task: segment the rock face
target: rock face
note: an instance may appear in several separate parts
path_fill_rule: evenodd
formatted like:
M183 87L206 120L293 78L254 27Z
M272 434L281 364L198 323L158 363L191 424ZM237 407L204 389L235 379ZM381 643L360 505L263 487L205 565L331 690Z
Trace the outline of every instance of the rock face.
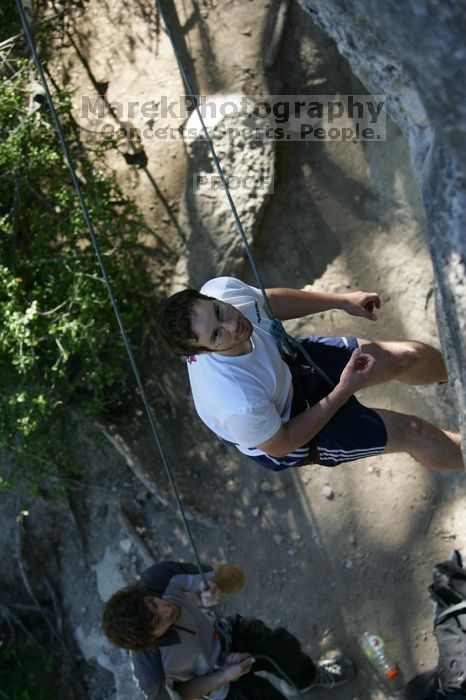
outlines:
M131 666L128 660L128 653L109 644L103 636L98 628L92 627L87 633L82 626L75 628L75 638L83 656L86 661L96 660L99 665L113 674L115 686L115 693L112 700L126 700L130 698L133 700L143 700L147 697L139 688L135 679L133 676Z
M466 83L466 16L464 4L446 0L362 0L299 0L301 6L309 12L317 24L336 41L339 50L349 62L355 74L373 94L385 94L387 98L387 112L400 127L409 141L412 159L417 174L427 221L427 235L435 273L437 292L437 313L441 340L457 402L460 428L463 432L463 453L466 446L466 145L466 103L464 99L464 87Z
M173 293L187 286L198 287L211 277L238 272L244 256L243 244L206 140L202 136L202 128L197 116L193 112L184 129L187 157L186 184L181 202L178 223L185 236L185 243L173 275L172 288ZM203 116L214 142L215 149L249 243L253 242L265 205L273 187L275 152L273 141L253 137L258 124L253 117L249 116L242 102L245 96L239 93L230 95L219 95L208 98L212 107L204 110ZM231 114L237 106L238 114Z

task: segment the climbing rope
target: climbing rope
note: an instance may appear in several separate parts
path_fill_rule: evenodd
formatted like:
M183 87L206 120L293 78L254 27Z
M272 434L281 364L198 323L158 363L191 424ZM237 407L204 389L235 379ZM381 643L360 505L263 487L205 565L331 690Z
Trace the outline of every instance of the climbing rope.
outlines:
M100 249L95 231L63 130L53 103L52 98L36 47L35 42L26 11L22 4L21 0L15 0L25 35L38 73L43 86L46 98L71 177L78 196L81 209L91 239L118 324L150 426L152 436L159 451L168 481L178 507L185 531L194 554L199 573L206 590L210 588L202 566L197 548L190 529L169 462L162 444L147 394L127 333L111 284ZM210 609L213 614L215 626L221 635L227 648L228 644L224 622L213 605Z
M15 0L25 35L39 76L43 86L47 102L52 118L78 198L83 216L87 227L117 321L150 426L152 436L158 449L170 487L175 498L185 531L191 546L204 587L208 591L209 585L202 566L197 548L190 529L172 472L157 427L144 385L108 275L100 249L95 231L63 130L57 114L37 50L27 14L20 0ZM299 348L311 367L317 372L333 387L333 383L322 370L318 368L297 340L288 336L279 320L275 318L250 247L211 139L199 108L198 103L172 33L160 0L156 1L174 50L188 93L194 104L214 161L231 208L252 268L258 284L264 297L266 307L274 326L274 334L288 355L293 354L289 348L299 343ZM224 658L228 655L229 644L228 627L214 606L210 609L213 614L215 627L223 639ZM291 686L295 687L297 694L302 697L301 693L274 660L264 654L256 656L270 663Z
M170 40L187 93L195 110L201 124L202 130L218 173L244 247L246 252L258 286L262 292L267 312L272 322L272 335L278 342L282 355L292 360L296 359L297 352L301 353L312 370L319 375L334 389L335 384L323 370L314 362L301 342L287 333L280 320L275 317L251 248L246 235L222 168L213 143L203 117L188 73L185 66L174 35L163 6L162 0L154 0L164 23L167 34Z

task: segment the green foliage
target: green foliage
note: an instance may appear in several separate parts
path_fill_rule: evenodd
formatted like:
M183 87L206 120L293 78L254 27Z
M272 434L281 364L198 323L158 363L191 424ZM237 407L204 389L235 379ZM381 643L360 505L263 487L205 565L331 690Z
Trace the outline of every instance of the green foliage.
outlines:
M0 652L0 686L1 690L0 697L15 700L53 700L47 689L52 683L52 663L50 657L40 654L25 643L21 643L13 647L9 647Z
M31 65L15 61L16 75L0 77L0 370L4 394L0 403L0 449L9 455L9 467L0 478L0 490L21 478L35 491L58 471L60 487L75 467L68 446L73 427L67 405L78 403L84 410L96 415L115 409L125 400L129 365L98 264L88 236L75 191L47 109L31 109L28 86L31 76ZM91 157L83 145L78 127L72 117L69 95L55 94L54 99L79 176L116 297L132 340L137 345L142 335L142 325L150 316L150 288L137 247L137 237L145 225L134 204L124 196L115 179L103 171L103 156L110 143L99 142Z

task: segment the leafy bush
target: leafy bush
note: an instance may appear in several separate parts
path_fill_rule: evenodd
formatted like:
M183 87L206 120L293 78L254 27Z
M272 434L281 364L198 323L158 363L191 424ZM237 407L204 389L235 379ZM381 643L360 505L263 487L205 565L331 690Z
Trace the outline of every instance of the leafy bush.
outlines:
M53 700L47 688L52 685L52 660L44 654L40 654L25 642L0 650L0 686L2 690L0 696L12 700Z
M114 410L124 401L129 364L73 186L47 108L31 109L28 85L31 75L31 65L8 57L12 72L0 78L0 369L4 392L0 404L0 450L8 455L0 487L6 488L19 479L26 480L34 492L58 469L60 486L74 467L67 440L73 428L68 405L78 402L83 409L94 414ZM115 179L103 170L103 153L113 144L100 142L91 158L84 148L78 127L72 118L70 96L59 92L54 99L80 178L114 291L133 342L140 342L142 325L150 316L150 287L137 246L137 237L145 224L133 203L124 196Z

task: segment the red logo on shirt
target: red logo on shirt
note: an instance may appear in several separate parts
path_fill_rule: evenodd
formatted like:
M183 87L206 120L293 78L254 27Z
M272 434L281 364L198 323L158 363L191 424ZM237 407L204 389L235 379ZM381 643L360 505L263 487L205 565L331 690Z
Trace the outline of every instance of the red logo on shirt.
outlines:
M197 359L196 355L189 355L187 358L188 363L190 364L197 361Z

